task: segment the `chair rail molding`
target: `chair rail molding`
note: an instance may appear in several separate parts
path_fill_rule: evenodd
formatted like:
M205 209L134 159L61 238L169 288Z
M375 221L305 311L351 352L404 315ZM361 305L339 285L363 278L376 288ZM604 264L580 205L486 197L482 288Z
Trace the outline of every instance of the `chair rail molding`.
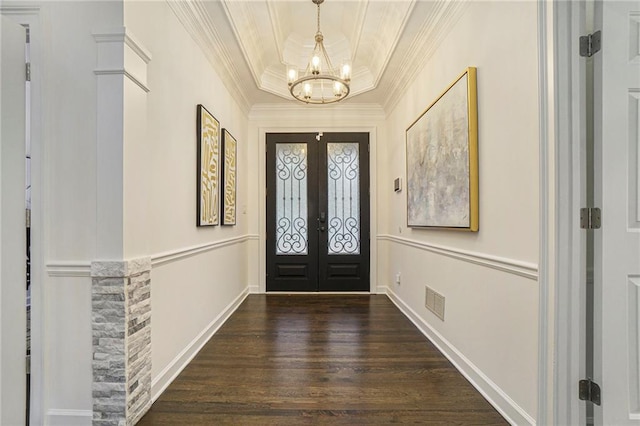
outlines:
M185 258L221 248L243 243L252 240L258 240L260 236L251 234L247 234L239 236L202 244L185 247L155 254L151 256L151 263L152 267L160 266L169 263L181 260Z
M61 261L55 260L47 263L46 266L47 275L50 277L91 277L91 261Z
M377 238L378 241L386 241L438 254L482 266L498 270L504 272L520 276L533 280L538 280L538 268L537 264L507 258L445 246L409 239L387 234L380 234Z

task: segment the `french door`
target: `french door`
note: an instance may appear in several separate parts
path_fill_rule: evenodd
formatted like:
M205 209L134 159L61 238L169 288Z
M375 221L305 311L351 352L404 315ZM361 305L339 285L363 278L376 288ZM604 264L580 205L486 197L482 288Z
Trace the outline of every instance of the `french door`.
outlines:
M267 157L267 254L267 291L369 291L369 224L369 133L270 133L266 135Z

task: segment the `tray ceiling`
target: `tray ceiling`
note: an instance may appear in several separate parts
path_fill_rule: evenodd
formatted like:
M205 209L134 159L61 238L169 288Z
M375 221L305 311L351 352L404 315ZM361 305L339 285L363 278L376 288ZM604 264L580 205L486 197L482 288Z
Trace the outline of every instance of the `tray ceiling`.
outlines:
M301 69L305 68L314 44L317 6L309 0L199 0L193 1L169 1L172 7L187 29L201 46L227 85L233 84L232 90L238 94L247 108L262 103L300 103L289 96L285 75L287 64L294 64ZM393 105L415 76L462 9L463 1L383 0L325 0L321 7L321 29L324 35L325 46L333 62L337 64L351 58L353 70L351 93L345 103L376 103L386 109Z

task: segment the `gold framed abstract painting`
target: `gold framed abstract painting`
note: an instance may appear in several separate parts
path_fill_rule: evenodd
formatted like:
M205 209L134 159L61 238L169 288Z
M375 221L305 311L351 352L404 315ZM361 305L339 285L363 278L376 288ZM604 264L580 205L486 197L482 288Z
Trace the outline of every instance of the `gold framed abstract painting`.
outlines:
M219 224L219 145L220 123L204 106L199 104L197 108L197 217L197 226L211 226Z
M229 133L227 129L222 129L222 150L223 154L222 169L222 225L236 225L236 178L237 142L235 138Z
M475 232L479 230L478 159L477 81L476 76L476 68L469 67L406 129L407 199L407 226L412 227L471 231Z

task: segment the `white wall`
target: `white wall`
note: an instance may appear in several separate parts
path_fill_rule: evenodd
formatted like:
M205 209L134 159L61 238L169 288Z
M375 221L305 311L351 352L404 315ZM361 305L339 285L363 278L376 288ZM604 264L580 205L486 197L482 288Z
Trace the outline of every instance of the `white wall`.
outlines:
M152 58L147 69L149 92L146 96L147 113L138 122L136 114L142 101L136 94L126 106L134 113L125 117L125 129L130 129L131 140L126 140L125 157L125 252L127 257L152 256L152 376L154 397L160 391L219 323L227 308L240 300L248 285L246 252L248 221L245 213L247 201L246 176L248 168L246 160L249 145L247 116L225 87L204 54L179 21L167 2L126 2L124 7L125 26L134 38L151 53ZM203 104L238 141L237 226L196 227L196 104ZM146 126L146 132L139 132L139 126Z
M535 2L478 2L471 3L388 117L386 139L388 161L379 173L389 181L380 185L379 197L382 205L388 206L388 216L381 226L379 241L381 253L388 252L388 268L380 277L400 304L426 332L430 333L470 377L501 409L503 413L519 424L532 421L536 412L538 297L537 269L538 257L538 157L537 18ZM398 176L405 177L405 130L426 107L468 66L477 66L478 84L480 232L472 233L411 229L406 227L406 191L396 194L389 190L391 180ZM446 296L445 321L441 321L424 307L425 284ZM394 279L396 272L402 272L402 282L397 286Z

